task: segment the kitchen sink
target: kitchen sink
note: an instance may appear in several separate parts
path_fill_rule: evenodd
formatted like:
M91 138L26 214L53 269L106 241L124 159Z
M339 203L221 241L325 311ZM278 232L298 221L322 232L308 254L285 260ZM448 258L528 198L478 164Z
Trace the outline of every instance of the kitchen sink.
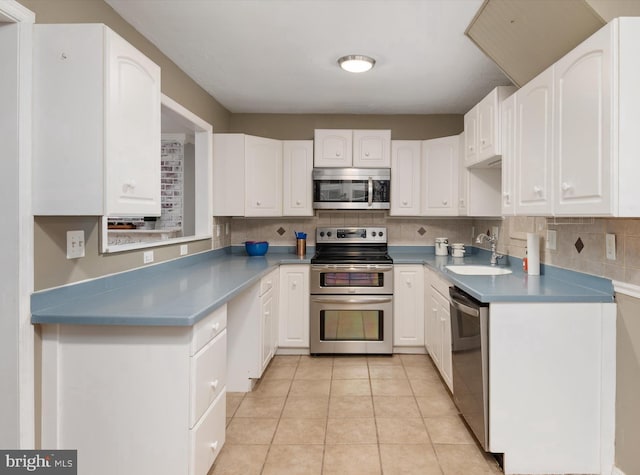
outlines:
M452 265L450 266L445 266L447 270L462 275L505 275L513 273L510 269L503 268L490 266L478 265Z

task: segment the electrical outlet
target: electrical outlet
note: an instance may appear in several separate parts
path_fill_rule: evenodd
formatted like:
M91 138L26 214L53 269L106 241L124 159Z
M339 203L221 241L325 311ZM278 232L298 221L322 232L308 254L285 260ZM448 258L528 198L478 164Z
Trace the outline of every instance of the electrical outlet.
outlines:
M475 226L472 226L471 229L471 236L472 240L475 239L476 235L475 230Z
M218 224L214 227L216 227L216 237L219 237L220 235L220 231L221 225Z
M188 245L186 244L182 244L184 245L180 245L180 255L183 256L187 254L188 254Z
M154 260L154 251L145 251L143 254L143 263L145 264L152 263Z
M557 231L555 230L547 230L546 237L546 249L552 250L556 250L557 248Z
M230 231L230 227L229 223L225 223L225 235L228 235Z
M606 241L606 258L609 260L616 260L616 239L615 234L611 234L607 233L605 241Z
M84 230L78 230L76 231L67 231L67 259L71 259L80 258L85 256L85 245Z

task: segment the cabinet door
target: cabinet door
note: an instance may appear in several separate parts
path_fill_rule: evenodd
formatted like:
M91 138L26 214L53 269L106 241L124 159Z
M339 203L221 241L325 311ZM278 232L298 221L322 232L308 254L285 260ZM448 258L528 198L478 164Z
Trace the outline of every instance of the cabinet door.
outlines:
M390 214L396 216L416 216L420 215L421 184L421 141L401 140L403 141L392 141L391 178L391 197Z
M314 136L314 167L352 167L352 162L353 134L352 130L332 129L316 129Z
M394 270L394 346L424 346L424 274L423 267L418 265L395 265Z
M245 216L245 135L234 133L215 133L213 139L213 216Z
M313 141L309 140L305 141L283 141L283 216L313 216L312 199L312 179L313 157Z
M427 316L428 327L427 332L428 340L427 345L429 353L437 368L441 371L442 361L442 342L440 324L441 319L440 316L441 308L439 304L437 290L436 292L433 288L430 293L430 298L428 308Z
M464 142L465 146L464 159L466 167L478 162L477 140L478 132L478 107L477 105L464 115Z
M245 216L282 216L282 141L252 136L245 136Z
M478 155L477 157L478 161L485 160L500 154L498 120L499 114L498 88L495 89L478 103L477 121L478 119L477 128L478 135L477 140Z
M554 172L556 179L554 185L554 212L559 215L607 215L613 213L613 197L611 191L611 167L612 69L613 60L611 28L605 28L597 32L554 64L555 119L554 130Z
M391 145L391 130L353 130L353 166L365 168L389 168L391 165L390 153Z
M106 204L106 216L126 216L130 215L159 216L161 211L160 178L161 115L160 68L113 31L106 29L107 65L106 83L107 91L105 122L106 178L105 182Z
M552 129L553 69L549 68L524 86L516 94L516 128L517 132L516 147L516 214L523 215L548 215L552 214L551 203L551 175Z
M273 346L272 329L273 309L273 298L274 294L272 289L271 289L261 297L261 373L265 370L270 361L273 356L274 347Z
M279 347L300 348L309 348L309 265L281 265L280 270L280 288Z
M502 214L506 216L511 216L515 214L515 195L514 184L516 176L515 163L516 115L516 95L514 94L503 101L501 107L502 129L502 175Z
M459 136L453 136L423 141L422 148L422 183L423 189L422 214L426 215L447 216L458 215L457 191L458 185L458 163L459 159L458 150Z

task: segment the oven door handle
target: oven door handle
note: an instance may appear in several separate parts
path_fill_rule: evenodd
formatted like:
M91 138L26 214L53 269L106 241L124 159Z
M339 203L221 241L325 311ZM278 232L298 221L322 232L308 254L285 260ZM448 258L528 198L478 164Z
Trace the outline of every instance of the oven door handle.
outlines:
M365 267L357 265L347 264L330 264L328 265L322 264L311 265L311 270L329 272L333 270L350 270L356 273L361 273L369 271L376 271L387 272L393 270L393 264L365 264Z
M392 297L372 297L342 298L337 298L333 296L324 297L315 295L310 297L313 302L324 303L347 304L374 304L392 302Z
M368 178L368 206L371 207L373 202L373 179L370 175Z

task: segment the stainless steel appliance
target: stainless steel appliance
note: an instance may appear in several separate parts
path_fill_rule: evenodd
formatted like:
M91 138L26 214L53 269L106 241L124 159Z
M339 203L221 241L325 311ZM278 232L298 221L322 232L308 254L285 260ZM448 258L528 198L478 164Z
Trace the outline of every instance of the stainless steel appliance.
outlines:
M313 208L318 209L390 209L390 169L327 168L315 168L312 173L313 181Z
M488 450L489 441L488 420L488 396L489 392L488 367L488 355L489 341L488 337L489 315L489 304L480 302L456 287L450 287L451 328L452 338L453 394L455 403L467 423L484 449Z
M310 293L310 354L392 354L393 308L393 270L392 261L387 252L387 232L385 227L325 227L316 229L316 253L311 260Z

